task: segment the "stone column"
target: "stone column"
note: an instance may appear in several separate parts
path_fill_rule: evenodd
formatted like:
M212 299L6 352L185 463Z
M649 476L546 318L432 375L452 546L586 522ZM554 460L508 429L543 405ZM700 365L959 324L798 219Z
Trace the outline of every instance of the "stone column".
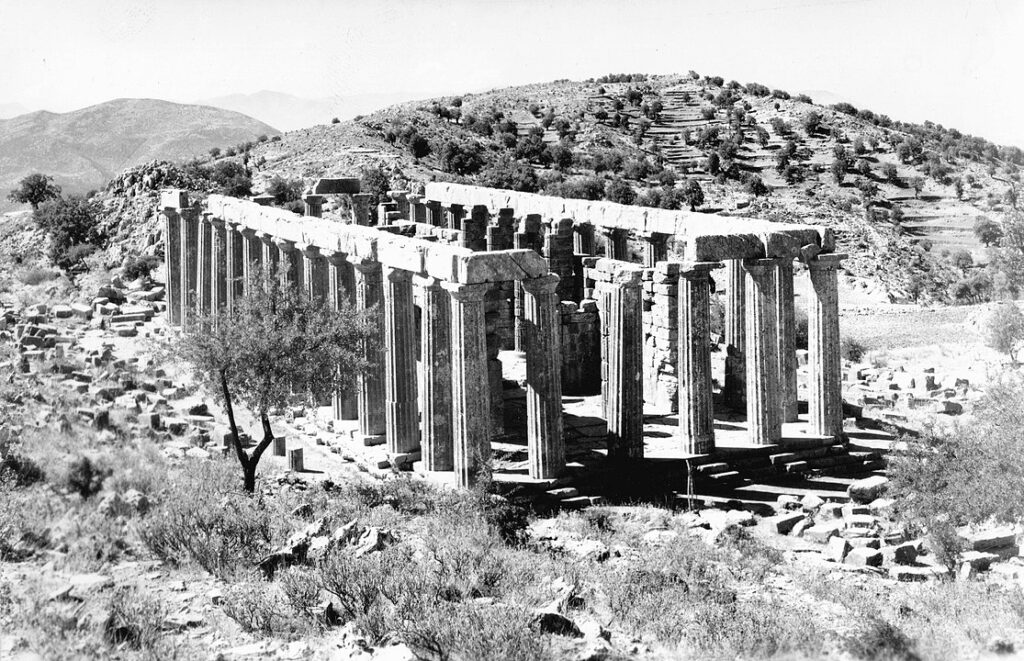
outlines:
M383 442L386 428L384 408L385 397L384 386L384 360L379 346L363 346L364 357L371 366L367 373L361 376L358 382L357 399L359 430L365 445L375 445ZM380 263L356 261L352 263L354 268L354 285L357 309L367 310L380 303L382 296L382 275ZM377 322L381 328L378 337L383 337L383 330L378 308Z
M332 309L337 310L346 305L355 305L352 271L352 266L345 258L345 254L332 251L321 251L327 261L327 297ZM335 420L358 420L357 398L354 392L339 392L334 394L332 401L333 415Z
M311 194L307 194L302 197L305 205L304 210L304 216L322 218L324 196Z
M643 343L641 269L620 272L612 276L613 282L603 283L607 291L602 297L605 306L603 323L607 325L607 339L603 346L607 352L606 365L607 375L605 393L605 405L609 436L608 457L613 458L642 458L644 453L643 438L643 408L642 351Z
M326 300L328 296L327 264L318 247L311 245L302 245L300 251L302 256L303 276L302 281L306 294L313 300Z
M426 223L426 208L423 202L423 196L410 194L406 197L409 205L409 220L418 223Z
M528 432L529 476L535 479L556 478L565 467L561 389L561 322L556 291L559 280L557 275L550 274L522 281L527 332L527 366L526 381Z
M526 349L526 336L524 318L524 295L521 280L513 280L513 329L514 349L519 352L524 352ZM514 249L524 249L528 247L528 234L521 232L516 232L513 237L513 245Z
M725 306L725 345L726 355L723 394L725 403L733 409L739 409L744 406L746 373L744 354L745 341L746 275L741 260L726 260L726 276L727 284Z
M302 276L303 272L302 255L298 248L294 242L282 239L276 239L275 242L279 250L281 266L280 267L280 274L283 282L287 282L301 290L303 281Z
M227 268L228 257L227 252L227 229L224 221L216 218L211 218L211 310L216 313L220 311L227 306L228 287Z
M447 209L447 219L446 228L451 229L462 230L462 223L465 213L464 206L460 204L450 204Z
M165 282L167 305L167 318L169 323L173 325L181 325L183 319L182 314L183 301L182 290L182 245L181 218L176 209L166 208L163 210L164 222L165 258L166 267Z
M810 432L815 435L841 437L843 420L841 382L841 364L838 301L838 282L837 271L845 254L820 254L807 262L810 274L810 288L808 300L808 401Z
M198 241L199 233L199 213L197 208L182 208L180 212L181 248L181 281L182 303L182 324L186 322L190 315L194 315L198 302L198 284L197 277L198 273L199 251Z
M595 255L594 240L594 226L588 223L575 223L573 228L574 234L574 253L578 255L591 256Z
M421 434L420 438L421 456L424 469L430 471L454 471L452 427L451 316L450 296L437 279L417 276L414 281L421 291L421 341L422 389Z
M679 275L678 334L679 429L684 451L690 454L711 454L714 450L713 392L711 368L710 325L710 271L722 265L716 262L698 262L684 265Z
M427 200L424 204L426 211L426 222L433 226L443 226L443 213L440 201L431 200Z
M776 327L775 274L778 260L770 259L743 260L743 267L747 274L746 325L746 385L747 421L750 442L759 445L773 444L781 440L781 425Z
M405 453L414 451L419 443L418 417L416 383L416 336L411 272L384 266L384 327L386 419L386 436L389 453Z
M366 193L357 193L352 195L354 223L358 225L367 226L370 224L370 211L372 194Z
M640 237L644 244L644 251L643 255L644 261L643 265L647 268L653 268L658 261L665 261L667 257L666 235L652 232L641 233Z
M246 227L241 229L242 239L242 260L241 267L242 285L243 295L248 295L249 282L254 277L254 270L259 268L263 262L262 258L263 254L263 246L262 241L255 230Z
M622 239L622 231L616 228L600 227L601 234L604 238L605 252L605 257L610 259L627 261L628 255L626 254L625 243Z
M242 233L243 228L237 223L232 222L227 224L226 239L226 263L227 297L226 304L229 311L233 310L236 302L243 294L244 276L244 245L246 241Z
M488 284L465 284L443 283L451 296L451 347L453 444L455 480L458 487L468 487L475 483L480 471L489 469L490 455L490 401L484 309L484 298L489 288Z
M261 263L266 275L269 277L279 268L280 258L280 250L276 244L273 235L264 232L259 235L262 244L261 259Z
M783 422L794 422L798 420L797 392L797 378L793 274L793 263L791 257L780 258L776 273L776 321L777 329L776 334L778 358L780 369L780 404L783 416Z
M213 228L211 220L212 216L208 213L202 213L198 221L196 275L196 295L197 307L201 314L206 314L211 311L212 273L212 250L211 243Z

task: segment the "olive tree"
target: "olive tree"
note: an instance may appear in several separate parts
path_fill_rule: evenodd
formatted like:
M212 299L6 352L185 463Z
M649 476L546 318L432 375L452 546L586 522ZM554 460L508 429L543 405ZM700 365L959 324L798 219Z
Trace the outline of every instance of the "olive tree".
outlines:
M1018 363L1017 356L1024 343L1024 314L1014 302L1007 302L998 305L989 318L987 328L988 332L987 345L1000 352L1009 355L1014 364Z
M59 198L61 194L61 187L54 184L52 176L36 173L27 176L20 180L18 187L10 191L8 198L11 201L22 204L27 203L35 210L45 201Z
M236 300L230 311L190 314L181 336L174 346L175 354L190 366L197 381L223 406L228 419L234 450L242 469L244 490L254 492L257 465L274 438L270 420L271 411L285 406L322 401L335 392L351 392L357 377L369 368L366 349L379 341L378 310L361 312L343 301L337 311L324 300L311 299L285 278L283 272L266 272L257 270L248 283L246 296ZM262 438L249 453L244 449L235 414L236 402L248 409L261 425Z

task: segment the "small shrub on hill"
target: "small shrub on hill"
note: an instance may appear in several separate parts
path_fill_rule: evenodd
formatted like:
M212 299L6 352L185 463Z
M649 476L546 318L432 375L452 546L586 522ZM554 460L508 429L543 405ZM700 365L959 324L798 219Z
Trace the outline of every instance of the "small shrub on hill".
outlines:
M1024 315L1015 302L999 304L991 314L987 323L987 345L999 352L1007 354L1015 364L1018 354L1024 342Z
M155 269L159 266L161 262L160 258L154 255L148 255L146 256L137 256L130 258L128 262L124 267L122 273L124 279L130 282L142 277L148 278Z
M80 252L71 252L77 246L83 245L100 246L104 241L104 237L100 231L96 207L82 196L70 196L44 201L36 210L34 216L38 226L49 234L51 242L50 257L59 267L67 269L77 265L83 256Z

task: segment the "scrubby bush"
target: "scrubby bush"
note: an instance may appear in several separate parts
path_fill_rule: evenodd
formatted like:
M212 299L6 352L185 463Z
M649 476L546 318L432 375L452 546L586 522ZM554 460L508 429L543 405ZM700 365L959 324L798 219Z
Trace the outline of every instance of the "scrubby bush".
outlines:
M144 256L137 256L130 258L128 262L124 267L122 272L123 278L127 281L133 281L139 278L149 278L154 269L159 267L161 262L160 258L154 255L148 255Z
M605 198L609 201L621 204L633 204L636 199L635 189L623 179L618 177L608 181L605 187Z
M864 344L854 338L847 336L842 336L840 343L840 353L843 359L854 362L859 362L863 357L867 350Z
M29 203L34 211L44 202L61 198L61 187L54 184L52 176L36 173L24 177L19 183L18 187L9 192L8 199L14 202L22 204Z
M503 155L486 167L479 175L480 184L488 187L534 193L539 190L538 178L534 169L527 164L511 158L507 155Z
M88 456L79 456L69 464L65 478L65 487L71 492L79 494L83 499L90 498L102 489L104 479L110 474L110 470L99 466Z
M305 185L302 179L287 179L276 174L267 184L263 194L273 196L276 204L280 205L284 205L301 199L303 191Z
M50 235L50 258L60 267L66 269L76 266L81 258L81 253L70 252L78 245L100 246L105 239L100 229L95 205L79 195L43 201L33 214L38 226Z
M987 345L999 352L1009 355L1013 362L1017 363L1017 354L1021 350L1024 339L1024 314L1014 302L1009 302L998 305L989 317L987 324Z

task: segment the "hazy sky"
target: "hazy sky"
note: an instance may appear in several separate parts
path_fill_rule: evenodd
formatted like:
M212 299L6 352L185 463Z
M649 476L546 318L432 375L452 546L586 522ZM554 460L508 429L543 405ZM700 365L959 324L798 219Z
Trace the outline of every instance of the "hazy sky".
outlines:
M1024 58L1024 0L765 0L691 1L599 0L403 0L352 2L317 0L75 0L0 0L0 104L18 102L29 108L64 111L118 97L152 97L180 101L266 89L310 97L404 91L417 98L564 78L580 79L615 72L664 73L694 71L796 91L825 90L898 120L931 120L1000 142L1024 146L1024 91L1019 74Z

